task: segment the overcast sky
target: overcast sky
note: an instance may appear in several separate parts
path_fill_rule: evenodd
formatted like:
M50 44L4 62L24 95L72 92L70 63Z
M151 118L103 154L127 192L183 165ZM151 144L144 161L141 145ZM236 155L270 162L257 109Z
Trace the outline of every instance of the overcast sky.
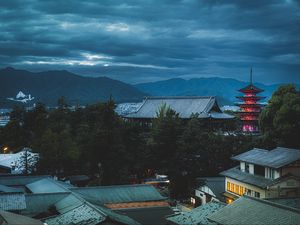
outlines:
M61 1L33 0L0 0L0 67L10 66L35 71L65 69L78 74L89 76L105 76L131 83L136 83L160 80L179 77L187 79L197 77L228 77L243 80L248 80L250 67L253 66L254 81L266 83L293 82L300 83L300 0L143 0L84 0L65 0Z

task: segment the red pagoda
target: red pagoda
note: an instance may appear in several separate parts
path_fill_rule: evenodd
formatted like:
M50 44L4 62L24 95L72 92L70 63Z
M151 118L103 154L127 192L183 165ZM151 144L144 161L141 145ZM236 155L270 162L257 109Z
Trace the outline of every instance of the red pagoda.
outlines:
M258 96L256 95L264 91L253 85L252 80L252 69L251 67L250 76L250 84L247 86L239 90L239 92L243 93L243 96L238 96L237 98L243 101L239 103L236 104L240 107L240 111L239 113L242 124L242 131L245 132L254 133L259 132L258 118L260 113L262 110L263 104L257 102L266 97Z

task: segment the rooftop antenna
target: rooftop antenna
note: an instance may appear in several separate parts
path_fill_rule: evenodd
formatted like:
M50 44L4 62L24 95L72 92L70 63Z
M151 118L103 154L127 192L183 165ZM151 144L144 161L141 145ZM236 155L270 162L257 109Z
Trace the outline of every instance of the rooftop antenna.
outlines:
M252 77L252 68L251 66L250 75L250 84L254 83L253 82Z

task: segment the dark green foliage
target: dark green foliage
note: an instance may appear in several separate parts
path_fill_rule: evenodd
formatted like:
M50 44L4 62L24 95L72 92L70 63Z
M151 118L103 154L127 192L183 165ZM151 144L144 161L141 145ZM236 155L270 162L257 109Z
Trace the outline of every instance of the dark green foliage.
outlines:
M286 85L280 87L273 95L268 104L265 108L261 114L260 119L260 123L263 134L264 140L265 145L270 147L277 146L289 147L300 148L299 136L300 132L300 93L296 89L294 85Z

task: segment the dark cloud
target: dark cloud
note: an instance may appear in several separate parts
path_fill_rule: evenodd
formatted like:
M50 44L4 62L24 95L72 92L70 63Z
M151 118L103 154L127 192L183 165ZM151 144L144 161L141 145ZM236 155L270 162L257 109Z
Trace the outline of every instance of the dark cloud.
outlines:
M126 1L116 0L93 0L85 1L67 0L59 2L51 0L40 1L36 0L9 0L0 2L0 66L11 66L28 69L34 71L56 69L65 69L87 76L106 76L132 83L159 80L176 77L184 78L218 76L248 80L249 67L254 66L254 74L257 81L268 83L287 82L300 82L299 72L300 68L300 1L290 0L256 0L251 1L229 0L225 1L217 0L130 0Z

